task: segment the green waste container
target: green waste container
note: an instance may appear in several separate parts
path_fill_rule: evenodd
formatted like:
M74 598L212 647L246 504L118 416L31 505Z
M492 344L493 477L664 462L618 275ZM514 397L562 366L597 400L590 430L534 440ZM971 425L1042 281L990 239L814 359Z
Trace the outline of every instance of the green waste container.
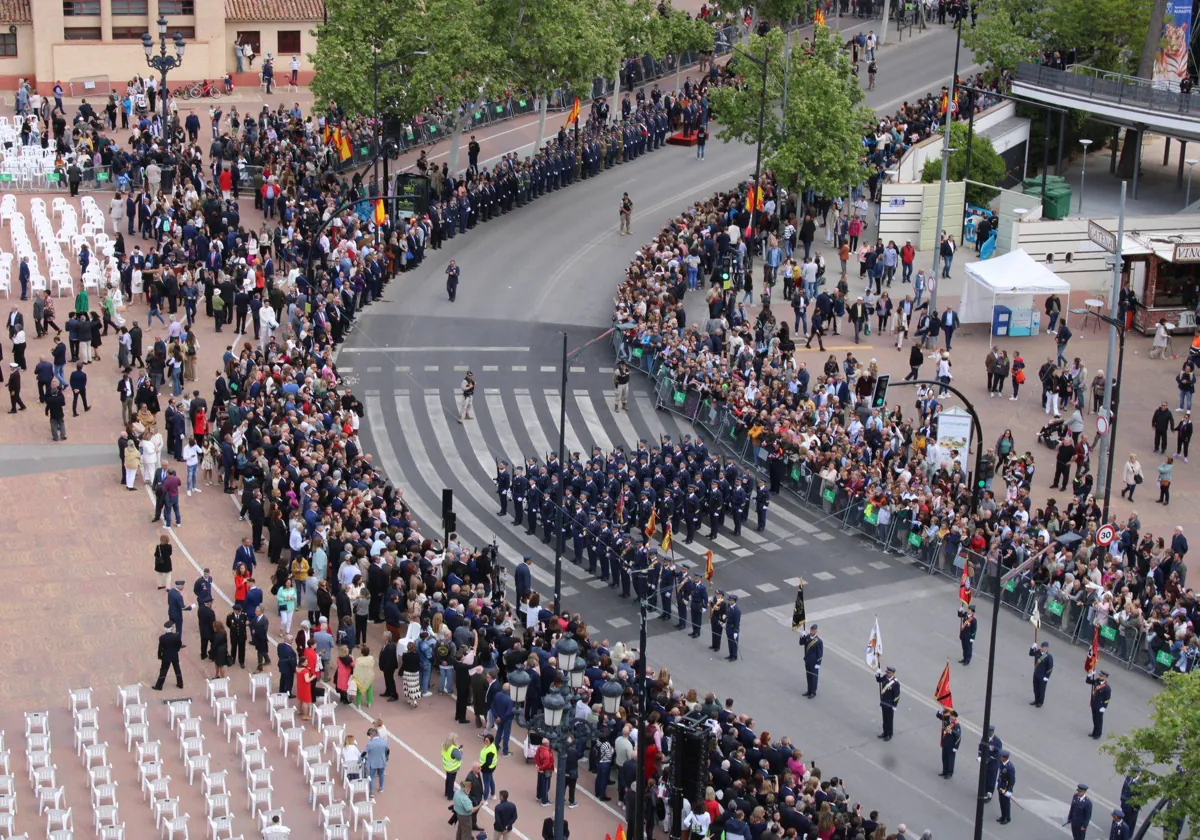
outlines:
M1043 215L1047 218L1053 220L1063 220L1070 212L1072 200L1072 191L1070 186L1063 185L1053 188L1048 186L1045 200L1043 204Z

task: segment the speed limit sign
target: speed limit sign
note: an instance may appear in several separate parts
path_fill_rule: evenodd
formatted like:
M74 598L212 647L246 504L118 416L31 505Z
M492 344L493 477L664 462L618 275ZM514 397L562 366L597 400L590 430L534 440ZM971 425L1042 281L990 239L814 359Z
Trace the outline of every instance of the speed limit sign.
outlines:
M1109 421L1104 415L1098 416L1096 421L1098 434L1103 435L1107 434L1109 427Z
M1107 547L1113 542L1116 537L1116 527L1110 523L1100 526L1096 533L1096 540L1099 545L1103 547Z

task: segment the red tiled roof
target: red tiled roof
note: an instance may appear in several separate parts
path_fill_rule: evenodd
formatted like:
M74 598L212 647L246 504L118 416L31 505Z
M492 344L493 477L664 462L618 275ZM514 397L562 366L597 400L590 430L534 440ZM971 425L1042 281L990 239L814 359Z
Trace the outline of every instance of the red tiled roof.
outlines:
M8 24L17 23L31 23L32 19L30 0L0 0L0 23Z
M225 0L225 16L228 21L314 21L323 19L323 0ZM28 10L28 0L0 0L0 3L25 3Z

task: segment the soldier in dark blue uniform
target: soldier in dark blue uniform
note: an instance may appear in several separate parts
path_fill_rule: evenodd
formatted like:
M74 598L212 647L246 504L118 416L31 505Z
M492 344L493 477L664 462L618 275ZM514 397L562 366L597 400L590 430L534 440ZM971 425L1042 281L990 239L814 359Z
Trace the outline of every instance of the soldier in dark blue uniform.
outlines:
M685 544L693 544L696 531L700 524L703 505L703 500L697 495L695 485L690 485L688 495L684 501L686 526L686 535Z
M804 657L806 676L806 690L805 697L811 699L815 697L818 689L819 673L823 658L823 640L818 637L818 625L814 623L809 626L807 633L801 635L800 643L804 650Z
M720 652L727 604L724 591L719 591L711 600L709 606L711 637L710 651Z
M695 585L693 579L689 578L686 571L681 571L679 580L676 590L676 603L678 610L679 620L676 626L677 629L685 629L687 625L687 611Z
M724 501L721 492L718 487L718 482L714 480L711 484L706 501L706 509L709 519L710 532L707 539L715 540L718 535L721 519L723 515L723 509Z
M511 494L513 505L514 523L519 529L523 523L525 496L528 491L529 483L524 474L524 468L518 465L514 469L514 475L511 481Z
M940 739L942 770L940 777L946 779L952 778L954 774L956 755L960 745L962 734L957 712L952 709L941 709L935 715L942 723Z
M995 735L995 724L989 724L986 742L986 756L984 752L985 748L984 742L979 745L979 755L981 760L986 762L985 771L985 780L986 790L985 801L990 801L993 797L998 777L1000 760L998 755L1003 747L1001 739Z
M543 535L542 540L544 544L549 544L554 533L557 516L556 504L558 499L558 486L557 477L553 476L551 481L543 493L541 512Z
M588 557L589 563L588 570L591 575L597 575L597 565L601 549L600 542L601 525L598 520L596 512L593 508L588 514L588 520L586 525Z
M969 606L961 607L958 612L960 623L959 638L962 650L962 658L958 664L969 665L972 658L974 641L977 630L977 620L975 616L975 604L970 604Z
M690 635L691 638L699 638L702 614L708 603L708 592L699 572L694 572L693 577L693 587L690 606L692 631Z
M1071 801L1069 811L1063 825L1070 825L1072 840L1085 840L1092 814L1092 803L1087 794L1088 784L1079 784L1076 792Z
M726 610L726 632L729 650L729 655L725 658L729 661L737 661L740 638L740 627L741 613L737 595L731 594L728 597L728 604Z
M1003 748L1000 752L1000 765L998 779L998 789L1000 812L1001 816L996 821L1001 824L1008 824L1011 820L1011 799L1016 781L1016 770L1010 759L1010 751Z
M660 620L669 621L672 616L672 599L675 593L676 581L676 569L673 561L668 557L659 574L659 590L661 594L661 611Z
M498 470L496 479L497 491L499 497L500 505L499 516L507 516L507 508L511 485L511 477L507 470L507 462L502 460L498 464Z
M1121 790L1120 801L1124 821L1131 832L1136 830L1140 807L1133 801L1136 794L1136 786L1140 778L1141 768L1134 765L1131 769L1131 775L1125 776Z
M625 598L629 598L631 594L632 578L632 573L636 556L636 550L626 537L625 549L622 555L622 560L620 568L621 572L621 592L620 597ZM639 581L642 579L639 574Z
M531 471L526 497L526 505L528 509L528 521L526 531L526 535L534 535L536 531L538 516L540 512L543 500L543 494L539 486L534 479Z
M581 503L577 501L575 506L574 513L569 524L572 541L573 561L576 565L582 565L583 555L587 539L587 526L586 515Z
M1115 809L1111 812L1113 819L1110 829L1109 840L1130 840L1131 834L1131 829L1123 820L1123 813L1121 809Z
M734 521L733 536L740 536L743 522L748 512L749 506L749 497L742 485L742 481L740 477L734 480L731 502L731 511Z
M657 549L650 549L650 556L644 576L645 582L643 597L648 601L648 612L656 612L658 608L659 581L661 569Z
M884 671L876 670L876 680L880 687L880 703L882 714L882 732L878 737L885 741L890 741L893 735L894 712L898 706L900 694L900 685L895 676L895 668L890 666Z
M1041 708L1044 702L1047 685L1054 666L1053 656L1049 652L1049 642L1042 641L1040 645L1034 643L1031 647L1029 655L1035 659L1035 665L1033 673L1033 690L1034 700L1029 704Z
M1090 703L1093 725L1093 729L1089 737L1099 740L1102 736L1104 715L1111 698L1111 687L1107 684L1108 672L1100 671L1093 675L1089 675L1086 679L1087 684L1092 685Z
M769 505L771 496L768 484L765 482L760 482L757 489L755 502L757 514L757 524L756 531L762 533L765 529Z
M615 559L612 553L614 538L614 534L611 525L606 519L599 530L599 539L600 547L598 551L598 556L600 571L600 580L608 582L610 574L610 565L614 578L616 573Z

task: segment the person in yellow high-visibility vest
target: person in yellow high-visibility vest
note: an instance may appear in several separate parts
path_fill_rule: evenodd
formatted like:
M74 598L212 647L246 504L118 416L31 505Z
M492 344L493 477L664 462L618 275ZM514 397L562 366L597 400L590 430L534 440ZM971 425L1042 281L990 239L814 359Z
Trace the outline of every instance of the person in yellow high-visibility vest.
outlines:
M480 766L484 800L487 801L496 795L494 779L494 774L498 761L498 752L494 742L494 737L490 734L483 735L484 745L480 752Z
M452 801L454 796L456 776L461 765L463 755L461 746L457 744L458 738L457 734L452 732L448 734L441 746L441 755L443 767L446 774L445 783L445 798Z

